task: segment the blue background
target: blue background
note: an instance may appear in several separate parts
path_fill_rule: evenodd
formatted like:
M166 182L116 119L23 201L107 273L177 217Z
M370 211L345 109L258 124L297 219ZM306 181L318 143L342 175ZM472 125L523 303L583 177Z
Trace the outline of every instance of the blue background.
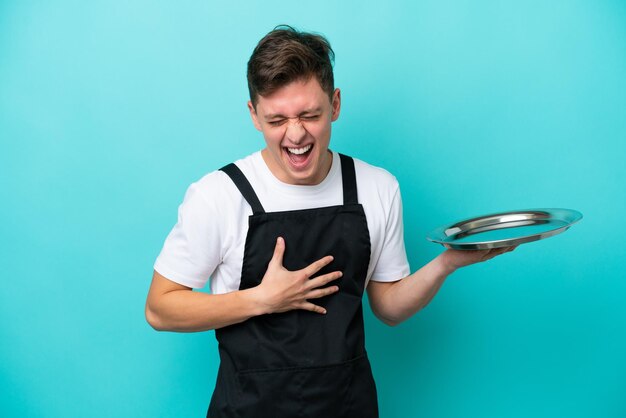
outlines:
M494 211L542 207L564 207L580 210L586 217L563 235L520 247L513 253L454 273L428 308L395 329L384 326L367 311L368 346L378 385L382 417L626 417L626 284L623 241L626 206L626 4L621 1L496 1L288 2L130 1L0 1L0 216L2 289L0 296L0 416L6 417L204 417L219 363L213 333L183 334L153 332L142 313L155 259L176 218L186 187L207 172L263 147L263 139L248 120L245 64L257 41L280 22L327 35L336 53L336 83L343 93L342 117L334 124L332 148L389 169L400 180L403 194L407 250L413 271L440 253L442 248L424 240L427 233L441 224Z

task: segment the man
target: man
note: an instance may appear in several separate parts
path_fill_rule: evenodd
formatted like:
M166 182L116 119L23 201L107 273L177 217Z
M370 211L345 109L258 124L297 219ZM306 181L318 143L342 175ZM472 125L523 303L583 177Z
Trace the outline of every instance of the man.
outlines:
M512 249L477 251L446 251L416 272L410 275L403 239L402 210L398 182L388 172L329 150L332 123L340 116L341 93L334 85L332 66L334 54L325 38L281 26L262 38L248 62L249 110L254 126L263 134L266 145L263 150L209 174L191 185L179 210L179 221L168 237L157 260L146 306L146 319L155 329L184 332L216 329L221 361L216 385L207 417L378 417L376 391L365 349L361 300L365 288L375 315L389 325L398 324L429 303L447 276L460 267L491 258ZM202 288L210 276L212 294L193 292L192 288Z

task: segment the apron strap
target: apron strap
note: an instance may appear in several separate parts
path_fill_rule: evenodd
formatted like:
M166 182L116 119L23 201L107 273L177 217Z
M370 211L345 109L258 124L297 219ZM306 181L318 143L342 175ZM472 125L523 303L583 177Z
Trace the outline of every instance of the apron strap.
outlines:
M241 193L252 209L254 214L265 213L264 209L261 204L257 196L249 182L245 176L238 167L233 162L220 169L229 176Z
M341 163L343 191L344 205L351 204L358 204L356 179L354 163L353 159L350 157L339 153Z

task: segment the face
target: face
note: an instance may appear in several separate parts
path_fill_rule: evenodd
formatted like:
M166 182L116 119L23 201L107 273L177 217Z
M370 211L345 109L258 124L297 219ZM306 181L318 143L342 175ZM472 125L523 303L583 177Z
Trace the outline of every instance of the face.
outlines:
M340 108L340 89L334 91L332 101L314 76L309 79L295 81L266 96L260 96L255 109L249 101L248 106L255 128L262 132L266 142L266 147L262 152L263 159L272 173L282 182L297 185L317 185L326 177L332 162L332 155L328 150L331 132L331 123L338 119Z

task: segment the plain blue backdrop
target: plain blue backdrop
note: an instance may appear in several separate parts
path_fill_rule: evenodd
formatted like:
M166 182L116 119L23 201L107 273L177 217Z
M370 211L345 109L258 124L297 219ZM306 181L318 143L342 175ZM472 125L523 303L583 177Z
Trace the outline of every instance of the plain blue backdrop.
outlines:
M263 147L263 139L248 120L245 64L257 41L277 24L285 23L327 35L336 53L336 85L343 90L342 116L333 126L332 148L390 170L400 181L404 204L406 246L413 271L443 251L424 237L438 225L493 211L561 206L580 210L586 217L563 235L519 247L514 253L454 273L428 308L395 329L384 326L366 309L368 347L378 384L381 417L626 417L626 278L623 267L626 202L626 4L622 1L345 1L288 2L140 1L4 1L0 2L0 272L0 415L4 417L204 417L219 365L213 333L183 334L154 332L145 321L143 311L154 260L174 222L187 185L209 172Z

